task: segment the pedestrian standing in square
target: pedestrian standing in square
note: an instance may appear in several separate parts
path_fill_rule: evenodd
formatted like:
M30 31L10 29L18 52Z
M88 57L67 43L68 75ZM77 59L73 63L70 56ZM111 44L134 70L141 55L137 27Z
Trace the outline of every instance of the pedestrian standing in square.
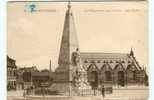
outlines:
M105 89L103 84L102 89L101 93L102 92L103 99L105 96Z

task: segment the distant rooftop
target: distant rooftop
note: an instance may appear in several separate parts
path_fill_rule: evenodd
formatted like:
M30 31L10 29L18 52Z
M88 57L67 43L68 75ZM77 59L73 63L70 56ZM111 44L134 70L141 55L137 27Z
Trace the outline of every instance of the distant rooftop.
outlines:
M12 57L11 59L7 54L7 67L17 68L15 67L17 67L16 64L16 59L15 61Z
M41 76L39 77L44 76L52 76L52 73L48 72L34 72L33 71L32 76Z

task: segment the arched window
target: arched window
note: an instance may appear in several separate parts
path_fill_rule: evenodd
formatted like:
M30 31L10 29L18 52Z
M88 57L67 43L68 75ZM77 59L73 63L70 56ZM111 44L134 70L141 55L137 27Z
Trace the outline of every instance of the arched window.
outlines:
M133 76L133 80L136 80L136 71L132 71Z
M112 78L111 71L105 71L105 81L112 81Z
M92 71L91 74L91 80L94 81L98 81L98 72L96 71Z
M87 70L88 72L88 81L97 81L98 79L98 69L96 65L95 64L91 64L88 68Z
M125 75L123 71L119 71L118 74L118 85L123 86L125 85L124 78L125 76L123 75Z
M135 81L136 79L136 67L132 65L128 65L127 70L127 76L129 81Z

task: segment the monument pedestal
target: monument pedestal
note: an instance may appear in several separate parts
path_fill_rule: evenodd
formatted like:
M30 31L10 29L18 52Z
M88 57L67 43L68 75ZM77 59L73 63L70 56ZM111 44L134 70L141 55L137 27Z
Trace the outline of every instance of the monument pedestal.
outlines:
M50 90L55 91L57 91L60 95L75 96L81 95L85 93L82 92L85 91L91 90L91 86L88 84L87 79L87 74L84 70L80 65L76 66L69 66L69 68L72 68L68 71L65 69L64 71L64 67L59 67L56 69L55 76L53 83L50 88Z
M55 82L51 85L50 90L53 91L57 91L59 95L68 96L78 96L88 94L84 92L87 92L92 89L90 88L92 87L87 86L81 87L74 87L74 84L70 82L71 83L65 82Z
M50 89L51 91L55 91L60 95L71 96L72 94L71 95L72 90L72 86L71 83L67 82L55 82L51 85Z

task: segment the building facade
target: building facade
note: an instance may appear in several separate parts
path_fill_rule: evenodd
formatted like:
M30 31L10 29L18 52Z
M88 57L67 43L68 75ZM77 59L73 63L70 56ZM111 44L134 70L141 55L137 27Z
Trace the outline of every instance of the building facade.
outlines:
M38 71L36 66L31 66L33 67L28 67L20 68L18 72L19 73L18 77L19 76L18 80L19 78L18 84L19 82L22 87L22 89L26 89L32 87L33 85L32 77L32 73L36 72L40 72Z
M7 90L16 90L16 76L17 74L16 75L17 71L16 60L13 59L8 56L7 57Z
M140 66L135 57L132 48L129 54L121 53L82 53L81 51L81 57L83 66L87 72L88 76L88 80L91 85L95 84L96 86L101 85L109 85L122 86L139 85L145 85L146 77L147 75L144 69Z
M17 85L17 89L25 89L33 87L34 89L34 87L36 88L41 87L41 84L46 83L50 83L51 85L52 79L53 76L51 71L47 69L45 69L41 71L38 70L36 66L31 66L33 67L29 67L19 68L17 70L17 83L16 81Z
M52 84L52 79L53 81L52 76L52 72L32 72L32 82L34 87L37 88L44 86L44 85L49 86Z

